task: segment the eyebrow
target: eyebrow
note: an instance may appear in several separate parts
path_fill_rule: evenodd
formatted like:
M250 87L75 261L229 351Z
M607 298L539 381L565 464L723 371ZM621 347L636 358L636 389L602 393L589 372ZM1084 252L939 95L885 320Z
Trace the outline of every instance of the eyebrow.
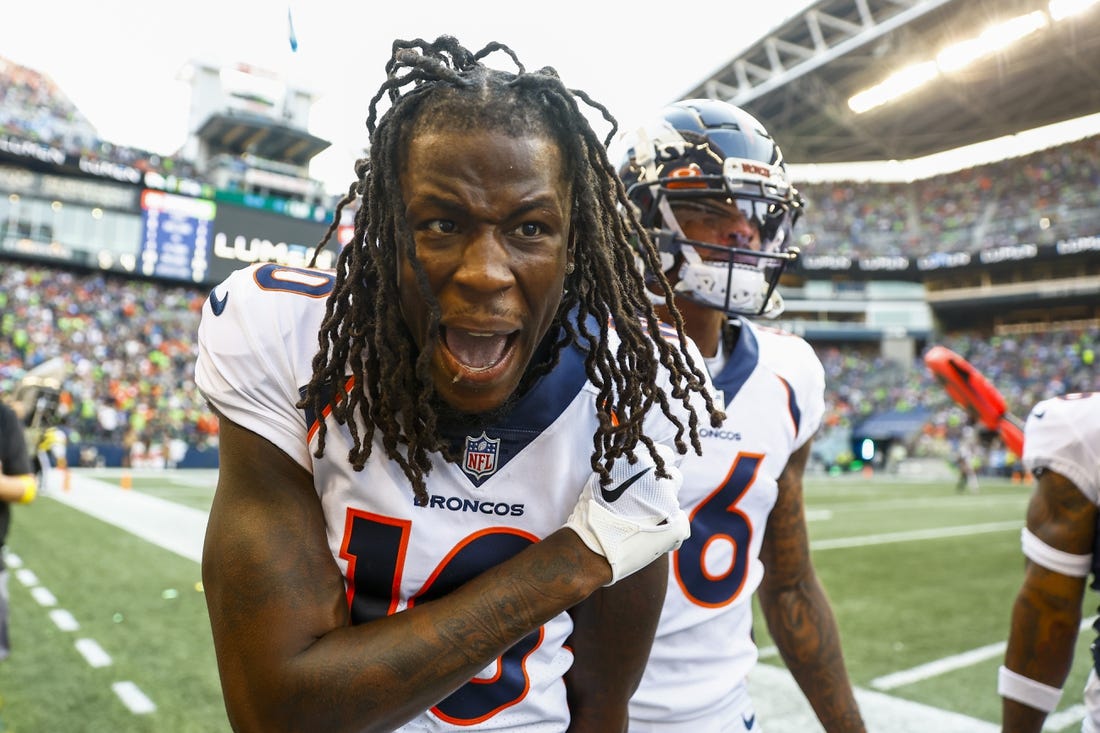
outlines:
M546 211L548 214L565 218L565 214L558 204L558 197L551 193L536 195L529 199L520 201L516 208L509 212L507 216L511 218L523 215L536 210ZM417 196L405 204L407 210L411 205L422 206L434 206L444 210L458 212L467 210L467 206L459 199L448 194L425 193Z

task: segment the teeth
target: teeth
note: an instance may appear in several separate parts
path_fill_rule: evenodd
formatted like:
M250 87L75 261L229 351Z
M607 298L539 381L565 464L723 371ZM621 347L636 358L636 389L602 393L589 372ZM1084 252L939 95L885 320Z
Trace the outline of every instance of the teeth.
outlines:
M444 342L456 360L470 373L487 371L495 366L505 354L510 339L508 335L497 332L482 332L448 328L443 330Z
M467 371L473 373L479 373L487 371L493 368L493 366L487 366L478 368L468 367L466 369ZM462 373L456 373L452 380L452 384L456 384L460 381L462 377Z

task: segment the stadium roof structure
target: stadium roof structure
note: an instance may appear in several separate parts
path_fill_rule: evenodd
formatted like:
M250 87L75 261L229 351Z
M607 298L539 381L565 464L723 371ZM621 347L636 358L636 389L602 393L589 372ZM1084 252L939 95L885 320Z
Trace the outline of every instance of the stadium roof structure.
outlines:
M304 130L288 126L264 116L231 110L209 115L197 132L198 137L212 145L214 149L238 155L248 153L262 158L294 165L307 165L314 156L328 148L331 143Z
M1073 17L1052 22L1048 8L1066 0L817 0L763 36L683 95L723 99L745 108L760 119L780 141L789 163L806 164L913 159L1100 112L1100 3ZM906 65L932 61L942 48L975 36L994 23L1036 11L1046 14L1044 28L955 72L939 71L933 80L901 97L858 115L849 107L848 99Z

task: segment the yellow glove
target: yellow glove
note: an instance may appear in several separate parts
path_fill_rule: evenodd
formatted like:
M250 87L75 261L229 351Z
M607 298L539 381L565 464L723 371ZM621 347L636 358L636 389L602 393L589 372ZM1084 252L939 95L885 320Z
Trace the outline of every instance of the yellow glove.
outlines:
M24 478L24 492L18 503L25 504L29 504L36 498L37 492L37 483L34 477L29 475Z

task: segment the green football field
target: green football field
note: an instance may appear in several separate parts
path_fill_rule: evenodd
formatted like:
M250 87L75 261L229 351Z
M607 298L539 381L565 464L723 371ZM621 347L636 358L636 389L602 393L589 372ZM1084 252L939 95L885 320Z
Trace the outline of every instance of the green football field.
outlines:
M229 731L220 694L198 562L202 525L212 497L215 474L209 471L132 473L124 484L119 471L73 472L67 492L60 486L31 505L14 507L9 543L12 656L0 665L0 733L84 732L217 733ZM953 479L930 482L855 475L807 480L807 503L814 562L830 596L840 626L847 663L871 731L919 731L917 720L943 720L935 730L997 731L1001 699L996 695L996 669L1002 660L1012 601L1023 575L1018 538L1030 486L986 479L979 494L956 494ZM767 733L797 733L821 729L805 720L806 703L795 693L761 623L762 670L750 682ZM1076 659L1059 711L1051 716L1046 730L1077 730L1080 724L1080 694L1088 668L1091 629L1080 636ZM145 510L168 516L166 526L142 518ZM1085 618L1095 615L1096 598L1086 597ZM164 540L174 534L183 534L184 548ZM138 506L138 516L127 517L122 506Z

